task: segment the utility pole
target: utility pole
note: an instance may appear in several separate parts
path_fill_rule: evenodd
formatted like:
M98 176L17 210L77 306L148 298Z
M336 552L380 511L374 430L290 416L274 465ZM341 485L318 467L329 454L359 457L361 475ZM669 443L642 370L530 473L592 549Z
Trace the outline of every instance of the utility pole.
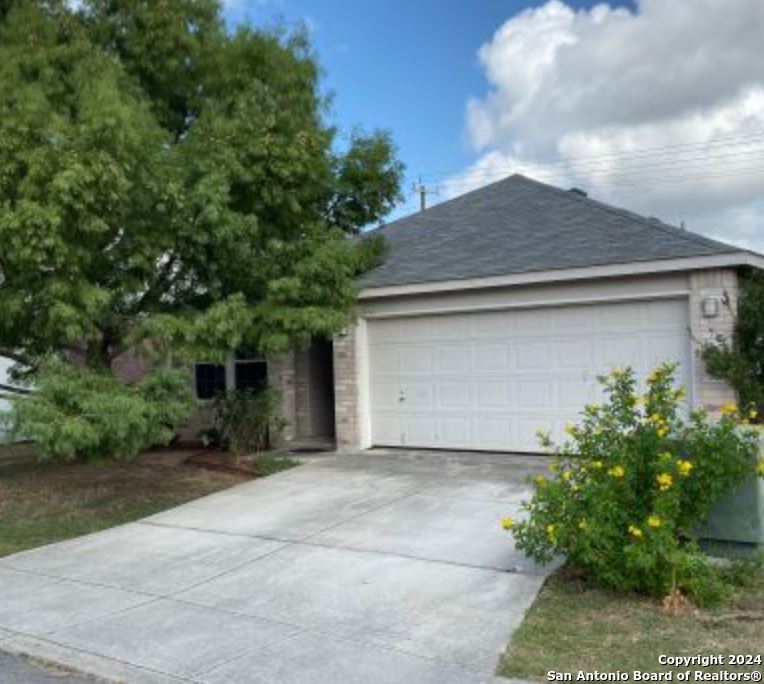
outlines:
M423 182L420 177L413 185L413 190L419 193L420 199L420 211L424 211L427 207L427 194L438 194L433 190L428 188Z

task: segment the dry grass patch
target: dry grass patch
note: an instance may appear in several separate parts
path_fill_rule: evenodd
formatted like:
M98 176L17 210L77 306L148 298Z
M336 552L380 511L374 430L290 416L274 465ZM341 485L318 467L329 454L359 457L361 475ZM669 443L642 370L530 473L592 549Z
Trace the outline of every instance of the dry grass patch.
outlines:
M129 463L110 462L66 465L35 464L30 448L25 446L9 447L0 447L0 556L49 543L93 532L141 518L245 481L240 475L210 471L172 462L140 461Z
M746 579L746 586L739 588L728 605L721 611L704 611L690 609L677 613L667 612L658 601L593 588L562 570L549 579L503 657L498 669L500 676L546 681L548 671L573 673L597 671L606 672L623 671L664 672L670 669L658 663L658 655L762 654L764 642L764 574L756 572ZM759 667L707 667L707 672L722 669L742 672L763 669Z

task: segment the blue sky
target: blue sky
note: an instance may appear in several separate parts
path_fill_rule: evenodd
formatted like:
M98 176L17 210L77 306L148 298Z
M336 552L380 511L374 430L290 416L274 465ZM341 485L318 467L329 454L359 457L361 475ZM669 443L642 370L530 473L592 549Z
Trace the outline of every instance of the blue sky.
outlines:
M407 170L405 193L409 193L411 183L420 173L431 179L458 172L476 158L465 133L465 106L469 97L485 94L486 81L477 59L477 51L507 19L527 8L543 4L518 0L418 0L384 0L380 2L341 0L234 0L228 2L227 19L231 26L246 18L257 26L283 22L288 26L303 22L309 29L325 73L324 88L334 94L334 118L341 130L346 132L357 126L367 130L383 128L391 131ZM593 2L567 3L574 7L592 7Z
M764 60L756 60L764 27L764 7L761 0L736 0L733 12L729 0L470 0L224 0L229 26L245 20L259 26L307 26L324 72L324 91L334 93L333 120L346 136L355 126L365 130L390 129L408 173L404 189L408 199L389 219L418 208L411 184L420 174L428 186L439 192L429 200L433 203L519 171L560 187L581 186L593 197L721 239L764 252Z

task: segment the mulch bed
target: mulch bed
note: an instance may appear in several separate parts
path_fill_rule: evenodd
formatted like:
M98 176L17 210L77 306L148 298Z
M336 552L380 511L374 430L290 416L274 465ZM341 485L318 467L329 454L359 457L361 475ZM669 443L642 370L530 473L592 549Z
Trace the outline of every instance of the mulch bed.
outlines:
M238 474L242 476L251 477L254 475L251 463L244 461L237 465L236 460L231 454L211 449L205 449L207 450L197 451L186 458L185 463L211 470Z

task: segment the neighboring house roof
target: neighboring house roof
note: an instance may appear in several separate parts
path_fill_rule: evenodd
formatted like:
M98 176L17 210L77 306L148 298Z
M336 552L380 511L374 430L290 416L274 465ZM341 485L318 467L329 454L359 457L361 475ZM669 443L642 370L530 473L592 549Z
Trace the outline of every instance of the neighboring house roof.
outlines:
M362 289L428 283L637 262L739 253L743 250L661 222L590 199L579 191L559 189L517 174L376 229L370 233L384 235L390 248L384 263L360 278Z

